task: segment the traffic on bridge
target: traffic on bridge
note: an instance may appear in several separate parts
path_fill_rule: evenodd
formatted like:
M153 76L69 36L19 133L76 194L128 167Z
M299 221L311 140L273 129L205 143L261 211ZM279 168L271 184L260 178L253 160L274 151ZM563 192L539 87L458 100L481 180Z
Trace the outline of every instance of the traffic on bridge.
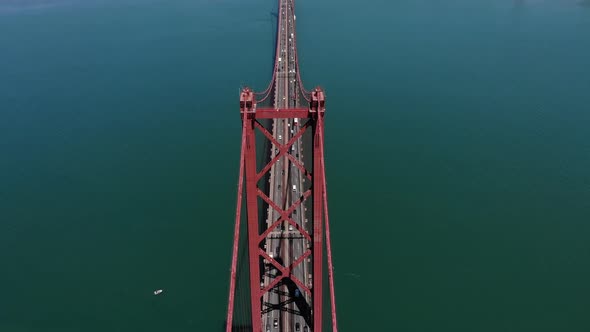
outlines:
M325 244L331 308L331 319L328 323L333 331L337 331L331 245L329 227L324 159L324 133L325 95L320 87L307 92L302 84L297 56L295 0L278 0L277 39L273 75L267 89L259 93L245 87L240 93L240 111L243 127L237 202L226 331L234 331L233 318L239 246L242 199L245 190L247 222L247 243L250 292L251 330L259 332L319 332L326 325L323 319L323 265ZM265 143L256 138L256 130L264 135ZM256 146L261 143L264 148L257 150ZM264 165L257 165L262 158Z

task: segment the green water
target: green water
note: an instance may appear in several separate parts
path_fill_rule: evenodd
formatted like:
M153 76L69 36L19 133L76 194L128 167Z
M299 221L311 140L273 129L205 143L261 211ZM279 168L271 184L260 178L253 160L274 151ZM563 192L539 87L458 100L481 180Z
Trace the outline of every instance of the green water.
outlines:
M590 331L590 7L574 0L487 0L311 1L297 1L300 62L307 89L321 83L328 95L326 152L339 322L341 331ZM136 0L0 1L0 286L0 331L219 331L225 316L240 138L237 89L244 83L263 90L271 74L274 1ZM165 296L153 297L152 290L165 288Z

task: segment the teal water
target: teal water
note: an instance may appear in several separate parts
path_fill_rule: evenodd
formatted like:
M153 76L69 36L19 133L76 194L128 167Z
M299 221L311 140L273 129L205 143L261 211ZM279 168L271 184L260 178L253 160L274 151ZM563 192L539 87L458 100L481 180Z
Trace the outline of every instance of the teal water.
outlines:
M574 0L493 0L301 1L297 3L300 62L307 88L321 83L328 95L326 154L339 320L341 331L590 331L590 116L590 5ZM275 1L135 0L0 1L0 284L4 287L0 301L0 331L218 331L225 316L240 138L237 93L241 83L264 89L270 76L274 28L271 17ZM164 287L166 296L153 297L152 290Z

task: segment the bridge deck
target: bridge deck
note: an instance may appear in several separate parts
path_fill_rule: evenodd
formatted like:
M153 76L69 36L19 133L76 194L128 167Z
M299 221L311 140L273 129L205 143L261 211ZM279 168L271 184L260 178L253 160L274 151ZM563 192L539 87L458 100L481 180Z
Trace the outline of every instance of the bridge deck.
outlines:
M295 20L293 0L282 0L280 4L277 34L277 62L275 67L274 104L275 109L298 108L300 99L297 75ZM263 331L310 331L309 312L311 301L310 295L301 290L296 294L297 285L289 282L280 283L263 296ZM270 183L268 197L285 211L303 195L305 179L300 169L296 167L286 158L281 158L272 167L270 173ZM282 266L289 266L309 248L310 241L285 220L280 227L272 231L266 242L266 254L283 262ZM301 121L296 122L292 119L274 119L272 123L272 135L281 144L285 144L300 130ZM309 258L292 271L294 277L310 288L313 275L311 263ZM311 232L305 217L307 211L306 202L297 207L290 216L304 231ZM300 162L304 164L302 139L297 139L289 153ZM263 286L268 286L273 280L277 270L270 264L265 264L264 269L265 273ZM281 216L274 208L269 206L266 223L269 228ZM279 147L271 145L270 157L275 156Z

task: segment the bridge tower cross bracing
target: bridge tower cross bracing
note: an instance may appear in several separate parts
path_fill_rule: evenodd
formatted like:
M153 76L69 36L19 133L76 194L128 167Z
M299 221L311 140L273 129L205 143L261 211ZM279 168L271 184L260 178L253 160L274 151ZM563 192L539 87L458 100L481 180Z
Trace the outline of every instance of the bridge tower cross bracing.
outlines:
M337 323L325 171L324 140L325 96L323 89L305 90L300 77L297 55L295 27L294 0L279 0L275 61L272 79L267 89L259 94L246 87L240 92L240 113L242 121L242 136L236 213L226 328L226 332L233 331L234 306L239 250L248 250L251 321L252 331L261 332L322 331L323 319L323 276L324 244L326 247L332 330L337 332ZM247 249L239 247L242 200L244 193L246 200ZM261 159L256 146L261 143L270 143L270 150L261 168L257 161ZM304 147L309 148L312 169L308 170L305 165ZM271 107L261 106L270 96L274 100ZM309 147L304 143L304 136L307 132L310 138ZM257 141L256 132L261 133L266 142ZM306 106L300 106L299 99L307 100ZM266 212L260 209L259 201L267 208Z

